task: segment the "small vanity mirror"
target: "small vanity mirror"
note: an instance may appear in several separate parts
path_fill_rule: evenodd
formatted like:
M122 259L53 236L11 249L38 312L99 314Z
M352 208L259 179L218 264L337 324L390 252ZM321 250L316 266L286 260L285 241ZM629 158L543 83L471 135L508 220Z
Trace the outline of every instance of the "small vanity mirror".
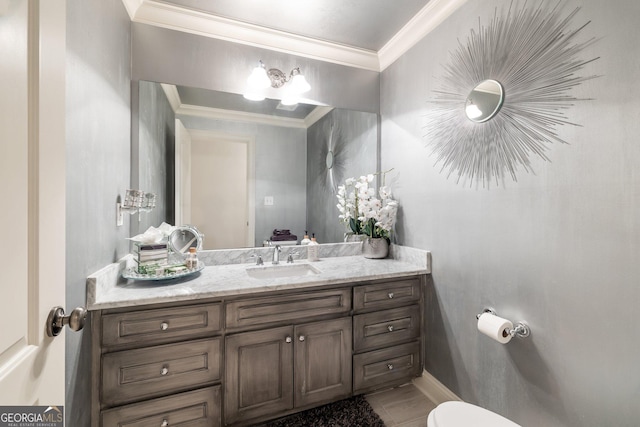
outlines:
M502 86L498 81L489 79L483 81L476 86L467 97L465 107L465 113L468 119L474 122L479 123L487 121L496 115L502 106L504 99L504 91Z
M179 226L169 235L168 242L170 248L173 252L185 254L188 253L190 247L195 247L198 251L202 249L202 243L203 235L193 226Z
M331 169L333 167L334 159L334 155L332 151L328 151L327 155L326 156L326 165L327 169Z

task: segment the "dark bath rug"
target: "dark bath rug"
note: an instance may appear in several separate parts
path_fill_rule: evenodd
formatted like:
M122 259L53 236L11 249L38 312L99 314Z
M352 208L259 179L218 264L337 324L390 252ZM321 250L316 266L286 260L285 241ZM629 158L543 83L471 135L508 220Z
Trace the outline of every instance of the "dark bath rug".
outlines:
M259 426L268 427L386 427L381 419L373 410L366 400L364 396L360 395L315 408L299 413L274 420Z

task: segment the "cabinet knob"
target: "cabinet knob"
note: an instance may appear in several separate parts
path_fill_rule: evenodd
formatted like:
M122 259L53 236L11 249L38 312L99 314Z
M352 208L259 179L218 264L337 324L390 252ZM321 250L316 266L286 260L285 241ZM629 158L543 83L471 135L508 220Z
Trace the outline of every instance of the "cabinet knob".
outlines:
M394 328L393 325L388 325L387 328L389 332L393 332Z
M388 297L389 299L393 299L394 298L394 294L395 293L392 292L388 293Z
M286 344L287 343L291 343L292 342L292 338L289 336L288 335L285 339Z
M166 322L162 322L160 325L160 329L163 331L167 330L169 328L169 324Z
M169 425L169 423L167 419L163 419L161 425L159 426L164 427L168 427Z
M305 341L305 337L304 335L300 335L299 337L299 341L301 342Z
M393 364L387 364L388 371L389 370L393 370L394 367Z
M168 367L164 366L166 367L162 367L161 372L160 372L162 376L166 376L169 372L169 371Z

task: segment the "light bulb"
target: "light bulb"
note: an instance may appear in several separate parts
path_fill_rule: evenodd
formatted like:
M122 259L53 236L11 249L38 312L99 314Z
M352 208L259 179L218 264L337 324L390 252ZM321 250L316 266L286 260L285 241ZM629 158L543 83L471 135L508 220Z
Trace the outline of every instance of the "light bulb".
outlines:
M483 114L481 110L475 104L471 103L469 103L465 108L465 112L468 118L470 119L474 119L479 117Z
M243 95L244 98L248 100L255 101L261 101L265 99L265 96L261 91L248 89Z

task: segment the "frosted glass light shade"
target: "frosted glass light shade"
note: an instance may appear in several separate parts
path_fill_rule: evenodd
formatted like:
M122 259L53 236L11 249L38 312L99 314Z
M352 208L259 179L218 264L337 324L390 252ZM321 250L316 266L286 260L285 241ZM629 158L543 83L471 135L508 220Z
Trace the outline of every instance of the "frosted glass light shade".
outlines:
M311 89L310 85L302 74L295 74L292 78L289 89L292 93L299 94L305 93Z
M262 64L254 68L254 69L248 78L247 84L250 89L266 89L271 86L271 82L263 65Z

